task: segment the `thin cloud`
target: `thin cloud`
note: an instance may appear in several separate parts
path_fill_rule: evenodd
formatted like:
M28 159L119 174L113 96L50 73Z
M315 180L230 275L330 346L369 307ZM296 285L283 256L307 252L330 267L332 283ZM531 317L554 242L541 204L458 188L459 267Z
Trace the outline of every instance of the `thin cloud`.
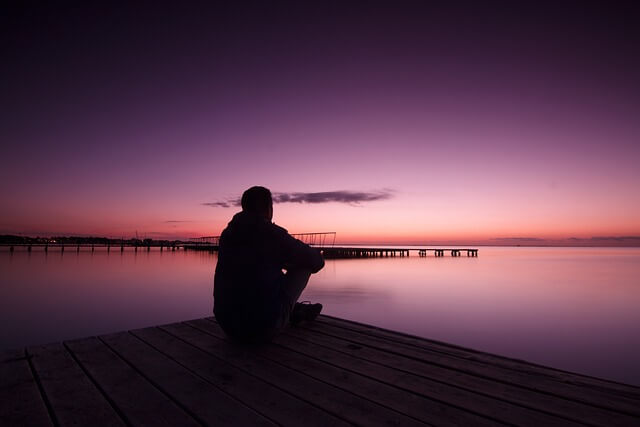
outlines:
M163 221L163 223L190 223L194 221L189 220L166 220L168 221Z
M301 192L283 193L275 193L273 198L275 203L314 203L312 204L334 202L350 204L358 204L363 202L367 202L390 199L392 196L391 192L387 190L381 190L383 191L367 192L341 191L321 192L305 193Z
M276 192L272 194L274 203L301 203L315 204L337 202L356 206L362 204L360 203L392 199L393 195L393 190L384 189L370 192L362 192L343 190L339 191L319 192ZM224 201L219 201L202 203L203 206L228 208L234 206L240 206L240 199L236 198L231 198Z
M545 239L530 237L506 237L502 238L493 238L489 240L496 241L514 241L533 242L541 242L546 241Z
M578 238L574 237L567 239L573 241L597 241L595 242L602 241L616 241L621 242L636 241L640 241L640 236L596 236L589 238Z
M239 204L236 200L235 202L230 201L226 202L220 201L222 202L208 202L202 203L203 206L216 207L228 208L234 206L239 206Z

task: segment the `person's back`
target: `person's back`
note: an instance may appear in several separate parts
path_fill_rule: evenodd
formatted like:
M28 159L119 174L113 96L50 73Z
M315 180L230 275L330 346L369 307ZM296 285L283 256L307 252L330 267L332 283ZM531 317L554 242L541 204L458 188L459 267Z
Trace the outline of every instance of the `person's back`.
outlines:
M242 199L243 211L235 215L221 235L218 260L214 282L214 313L217 320L228 335L236 340L253 342L268 340L280 329L286 325L290 315L311 274L320 270L325 264L319 251L290 236L286 230L272 223L272 206L270 191L262 187L253 187L244 193ZM312 313L319 312L322 306L316 303Z

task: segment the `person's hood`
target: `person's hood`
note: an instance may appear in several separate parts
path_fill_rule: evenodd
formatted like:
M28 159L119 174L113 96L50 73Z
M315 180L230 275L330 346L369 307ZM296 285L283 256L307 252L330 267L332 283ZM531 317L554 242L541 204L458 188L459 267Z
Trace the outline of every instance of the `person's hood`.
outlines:
M232 219L228 224L230 226L254 226L266 224L271 223L266 218L258 214L242 211L235 214Z

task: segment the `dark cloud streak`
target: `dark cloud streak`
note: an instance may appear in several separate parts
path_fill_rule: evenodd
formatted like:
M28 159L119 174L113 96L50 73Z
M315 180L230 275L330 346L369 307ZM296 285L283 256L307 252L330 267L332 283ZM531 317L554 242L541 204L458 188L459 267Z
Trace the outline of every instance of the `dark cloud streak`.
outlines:
M230 200L227 202L208 202L202 203L203 206L214 207L219 207L226 208L234 206L239 206L239 201L237 200L234 201Z
M574 241L583 241L581 242L590 241L616 241L621 242L636 241L640 241L640 236L596 236L588 239L584 238L580 238L572 237L567 240Z
M299 192L287 193L274 193L274 203L325 203L334 202L352 204L357 204L366 202L391 199L392 195L389 190L381 190L383 191L367 192L339 191L306 193Z
M545 241L545 239L530 237L506 237L502 238L493 238L488 240L497 241L514 241L533 242L541 242Z
M334 202L347 204L355 206L362 204L360 203L392 199L393 195L393 190L384 189L376 191L366 192L349 191L345 190L324 192L277 192L273 193L273 203L300 203L317 204ZM240 206L240 198L232 198L225 201L219 201L202 203L203 206L228 208L234 206Z

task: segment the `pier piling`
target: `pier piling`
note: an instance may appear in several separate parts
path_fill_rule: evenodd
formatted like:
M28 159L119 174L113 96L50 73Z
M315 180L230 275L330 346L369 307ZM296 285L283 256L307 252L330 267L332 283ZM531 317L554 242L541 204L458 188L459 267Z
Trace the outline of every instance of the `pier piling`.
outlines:
M321 249L324 257L328 259L358 258L397 257L411 257L411 251L416 251L420 257L427 257L428 253L432 251L435 257L444 257L446 252L450 252L452 257L460 257L462 251L466 251L469 257L477 256L477 249L473 248L378 248L348 247L326 247ZM190 249L190 247L185 247L185 249Z

